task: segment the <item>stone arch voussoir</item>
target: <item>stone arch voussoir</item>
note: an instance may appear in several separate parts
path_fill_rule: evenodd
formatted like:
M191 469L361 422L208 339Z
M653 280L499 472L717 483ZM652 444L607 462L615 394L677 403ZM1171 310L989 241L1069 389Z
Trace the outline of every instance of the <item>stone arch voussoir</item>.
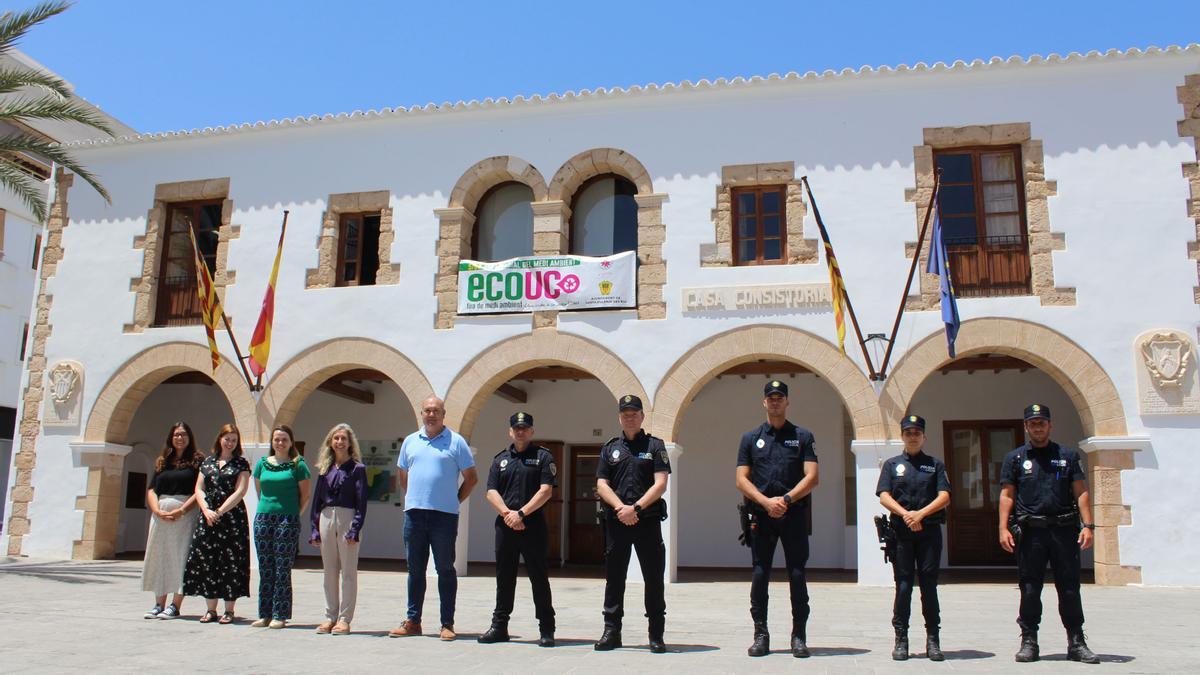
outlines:
M335 338L310 347L284 365L265 388L259 403L263 421L270 425L281 423L292 423L301 408L313 391L330 377L344 371L357 368L374 369L384 374L401 389L409 401L415 421L419 424L420 403L433 394L431 385L421 370L406 356L388 345L365 338Z
M512 181L522 183L530 187L534 194L534 202L545 201L547 196L547 185L544 178L538 169L525 160L511 156L497 156L484 159L467 169L457 182L451 192L449 203L450 208L462 207L474 215L480 200L487 191L499 184Z
M90 443L103 442L125 444L130 423L141 404L154 388L170 377L188 371L198 371L210 376L223 393L234 414L235 420L246 442L258 442L261 437L261 430L255 415L255 405L244 378L234 363L223 357L216 371L212 373L210 352L208 347L193 343L173 342L152 347L140 352L118 368L102 389L89 414L83 440Z
M692 400L706 384L730 367L763 358L786 360L801 364L823 377L836 390L850 414L856 440L881 439L885 437L875 393L865 374L832 344L817 336L796 328L774 325L760 325L737 328L717 335L702 342L680 357L663 378L654 397L656 414L651 432L673 442L680 431L684 413Z
M454 379L446 395L446 424L469 439L478 415L490 395L502 384L525 370L546 365L562 365L584 370L596 376L615 398L624 394L635 394L647 403L645 427L650 430L654 414L645 389L636 375L620 358L600 344L588 339L547 328L524 335L507 339L488 348L464 367Z
M559 169L550 182L548 199L569 202L576 191L583 183L593 177L605 174L615 174L628 180L636 186L639 195L653 194L653 185L649 174L640 161L629 152L614 148L596 148L581 152L567 160Z

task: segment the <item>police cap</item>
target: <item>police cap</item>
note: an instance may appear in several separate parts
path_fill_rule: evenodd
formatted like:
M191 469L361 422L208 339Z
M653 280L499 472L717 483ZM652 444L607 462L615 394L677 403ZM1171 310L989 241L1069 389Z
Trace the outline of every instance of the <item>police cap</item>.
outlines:
M639 411L643 410L643 403L639 397L635 395L624 395L619 400L618 410L623 411L629 409L637 410Z
M525 412L519 412L510 416L510 427L514 428L521 427L533 427L533 416Z
M774 394L780 394L785 397L788 397L788 388L787 384L779 380L771 380L764 386L764 396L768 397Z
M1044 405L1035 403L1025 408L1024 413L1024 420L1027 420L1039 418L1050 420L1051 416L1050 409Z
M916 415L908 415L903 418L900 424L901 430L916 428L925 431L926 427L926 422L924 418Z

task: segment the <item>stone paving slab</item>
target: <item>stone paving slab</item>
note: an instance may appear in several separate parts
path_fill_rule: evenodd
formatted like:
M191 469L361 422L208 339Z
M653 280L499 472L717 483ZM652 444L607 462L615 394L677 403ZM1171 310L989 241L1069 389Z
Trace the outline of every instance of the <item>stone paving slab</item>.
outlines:
M1105 662L1095 667L1068 662L1052 586L1046 586L1041 663L1015 665L1017 592L1015 584L949 584L942 587L944 663L931 663L921 656L899 663L891 661L890 589L824 582L810 584L813 611L809 626L810 659L797 661L784 652L789 630L785 584L772 584L774 654L755 660L744 655L751 638L747 582L720 581L668 584L667 655L648 653L639 584L628 584L624 649L604 654L591 650L601 631L602 579L552 578L560 646L547 650L530 643L538 637L528 583L521 579L511 628L516 643L481 646L473 639L488 626L494 597L494 579L485 576L460 578L457 619L460 640L444 644L434 636L388 639L385 634L404 618L406 574L400 572L360 571L359 602L352 636L318 636L312 631L322 618L321 572L313 569L294 572L296 620L285 630L255 629L247 624L256 617L256 597L238 601L238 625L199 624L204 602L192 597L185 600L182 619L171 621L141 619L153 598L140 590L140 562L89 562L0 559L0 672L174 673L179 672L287 673L304 672L360 673L399 670L416 673L603 673L660 670L694 673L815 672L909 673L922 672L1082 672L1137 673L1198 672L1192 657L1200 630L1200 589L1084 586L1083 593L1089 643ZM435 631L437 620L436 580L431 579L426 601L425 631ZM923 653L923 630L911 633L915 650ZM914 597L914 617L919 617L919 602Z

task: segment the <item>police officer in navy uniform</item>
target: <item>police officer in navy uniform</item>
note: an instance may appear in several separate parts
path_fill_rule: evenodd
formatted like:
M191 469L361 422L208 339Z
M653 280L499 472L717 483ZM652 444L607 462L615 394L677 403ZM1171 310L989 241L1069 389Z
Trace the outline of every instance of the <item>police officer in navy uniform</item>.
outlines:
M1083 631L1084 618L1080 593L1080 551L1092 546L1094 525L1083 461L1077 449L1063 447L1049 439L1052 428L1050 410L1046 405L1032 404L1024 410L1024 424L1029 442L1005 455L1001 471L999 510L999 541L1004 550L1016 553L1020 588L1019 626L1021 630L1021 646L1015 657L1016 662L1031 662L1040 659L1037 633L1042 613L1041 595L1047 562L1052 567L1060 614L1068 636L1068 659L1096 664L1100 660L1087 646ZM1020 534L1015 538L1009 524L1015 525Z
M649 648L654 653L664 653L665 597L664 579L666 558L660 522L666 517L664 494L671 469L664 441L644 432L641 427L644 417L642 400L633 394L619 398L619 420L623 434L608 441L602 448L597 473L597 490L604 507L605 557L604 632L594 647L596 651L608 651L622 646L621 634L626 577L632 550L636 550L645 586L645 605L649 628Z
M792 616L791 652L794 657L803 658L810 656L806 641L806 625L810 610L805 571L809 550L807 522L808 496L818 483L819 474L813 434L787 421L788 385L773 379L765 385L763 402L768 421L743 435L739 446L736 473L736 486L743 495L753 523L749 543L752 555L751 613L754 624L754 640L748 651L749 656L764 656L769 653L768 608L768 588L777 542L782 544L789 579Z
M921 416L907 415L901 422L901 435L905 448L903 453L884 462L876 489L880 502L891 514L889 520L896 537L895 553L892 562L896 587L892 621L896 639L892 656L893 660L907 660L909 656L908 631L915 569L921 593L921 602L927 637L926 652L930 661L943 661L945 657L940 647L940 611L937 588L943 541L942 525L950 498L950 485L943 461L923 453L926 422Z
M509 435L513 443L494 457L488 477L486 499L498 513L495 523L495 550L497 569L496 604L490 627L477 641L486 644L509 641L508 623L513 608L519 558L524 559L531 585L540 635L538 645L545 647L554 647L555 618L548 575L547 560L549 537L543 509L557 483L557 470L551 453L545 447L531 445L534 432L532 414L519 412L511 416Z

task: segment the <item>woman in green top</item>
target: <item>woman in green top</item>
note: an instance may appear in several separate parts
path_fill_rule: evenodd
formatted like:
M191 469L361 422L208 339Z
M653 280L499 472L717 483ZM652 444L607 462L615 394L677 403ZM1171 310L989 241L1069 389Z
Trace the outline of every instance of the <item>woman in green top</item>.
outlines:
M254 535L259 566L260 583L259 594L259 619L251 625L257 627L283 628L291 617L292 607L292 591L291 574L298 548L299 518L310 497L310 471L295 449L293 430L285 424L273 428L271 440L272 453L259 461L253 471L258 499L258 507L254 522Z

